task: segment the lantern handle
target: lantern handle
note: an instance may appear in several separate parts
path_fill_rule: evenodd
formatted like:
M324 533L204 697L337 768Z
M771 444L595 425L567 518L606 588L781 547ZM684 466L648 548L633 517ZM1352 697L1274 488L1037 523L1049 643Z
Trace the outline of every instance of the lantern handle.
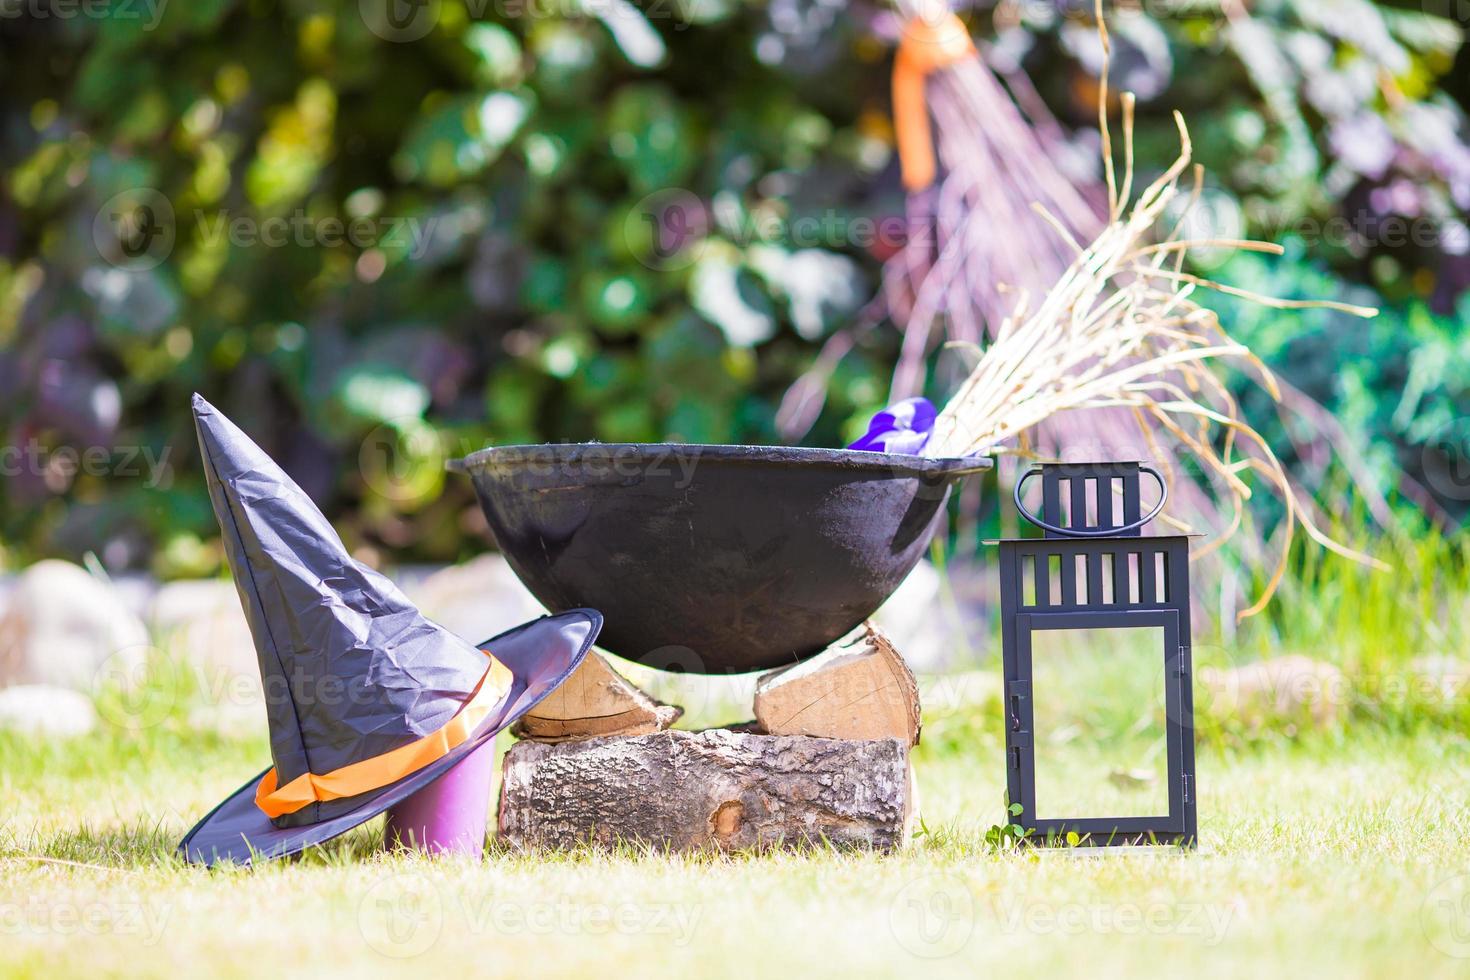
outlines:
M1051 524L1027 510L1022 501L1022 492L1027 480L1043 471L1041 467L1034 468L1025 473L1015 485L1013 498L1019 514L1036 526L1049 533L1065 537L1082 538L1092 538L1122 536L1133 530L1140 529L1161 513L1167 501L1168 491L1166 483L1159 471L1148 465L1140 463L1138 468L1154 478L1160 490L1160 497L1153 510L1135 522L1119 527L1088 529L1065 528Z

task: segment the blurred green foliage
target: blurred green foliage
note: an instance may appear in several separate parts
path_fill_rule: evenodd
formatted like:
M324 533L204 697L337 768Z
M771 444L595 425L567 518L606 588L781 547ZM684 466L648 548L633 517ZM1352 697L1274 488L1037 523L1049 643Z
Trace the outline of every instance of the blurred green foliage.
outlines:
M111 568L150 564L165 575L209 571L219 560L192 439L187 395L198 389L254 434L330 513L351 545L440 560L474 549L477 520L465 482L442 474L442 460L489 443L561 440L775 441L775 404L830 332L850 322L876 289L878 265L899 245L902 207L888 120L888 62L898 27L888 7L840 0L385 0L138 0L75 5L40 0L1 20L0 381L8 453L0 529L15 557L96 550ZM1180 0L1117 11L1114 82L1140 93L1140 165L1155 170L1176 152L1170 109L1183 109L1212 180L1205 200L1209 229L1306 242L1286 260L1240 260L1204 270L1290 293L1365 295L1390 311L1376 324L1350 327L1315 314L1232 313L1237 329L1293 381L1329 405L1386 481L1401 467L1451 516L1470 495L1424 471L1470 403L1455 305L1470 283L1470 159L1462 111L1468 68L1453 7L1272 0L1238 6ZM1023 69L1089 161L1099 57L1087 2L981 5L962 12L1003 76ZM883 400L898 338L882 329L864 336L833 377L827 407L807 441L839 445Z

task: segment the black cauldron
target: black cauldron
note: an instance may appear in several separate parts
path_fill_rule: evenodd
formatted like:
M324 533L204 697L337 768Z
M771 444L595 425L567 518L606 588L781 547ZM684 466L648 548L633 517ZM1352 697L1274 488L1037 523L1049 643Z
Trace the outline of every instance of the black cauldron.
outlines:
M819 652L874 612L905 578L927 548L941 510L958 478L990 468L989 458L937 459L864 451L753 446L595 443L495 447L449 462L450 470L469 473L493 535L512 568L534 595L552 611L591 606L606 616L598 645L625 658L664 669L716 674L740 673L790 664Z

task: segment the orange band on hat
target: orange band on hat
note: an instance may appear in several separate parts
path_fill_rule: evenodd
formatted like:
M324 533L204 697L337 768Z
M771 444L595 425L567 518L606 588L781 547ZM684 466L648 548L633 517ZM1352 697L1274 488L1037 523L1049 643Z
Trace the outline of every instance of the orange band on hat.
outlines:
M931 72L978 54L964 25L957 16L950 12L934 20L917 16L906 22L895 60L892 81L892 97L896 138L900 159L903 185L911 192L926 189L935 179L936 165L925 93L925 80Z
M277 774L274 767L264 774L257 786L255 801L260 810L272 818L297 811L310 804L358 795L389 785L436 761L467 740L505 697L514 682L511 671L486 651L491 661L485 674L462 708L441 728L415 741L390 751L340 768L325 774L305 773L283 786L276 787Z

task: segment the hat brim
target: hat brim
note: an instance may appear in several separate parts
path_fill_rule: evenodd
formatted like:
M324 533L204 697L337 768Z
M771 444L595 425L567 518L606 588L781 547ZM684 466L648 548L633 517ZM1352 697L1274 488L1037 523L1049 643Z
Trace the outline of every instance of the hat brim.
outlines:
M512 686L497 711L493 711L469 739L433 763L381 789L345 813L309 825L279 829L255 804L255 789L264 772L249 781L206 816L183 839L177 849L187 862L208 865L226 862L245 864L292 855L346 833L417 792L498 734L556 689L583 661L600 631L603 616L594 610L578 609L526 623L482 643L513 674Z

